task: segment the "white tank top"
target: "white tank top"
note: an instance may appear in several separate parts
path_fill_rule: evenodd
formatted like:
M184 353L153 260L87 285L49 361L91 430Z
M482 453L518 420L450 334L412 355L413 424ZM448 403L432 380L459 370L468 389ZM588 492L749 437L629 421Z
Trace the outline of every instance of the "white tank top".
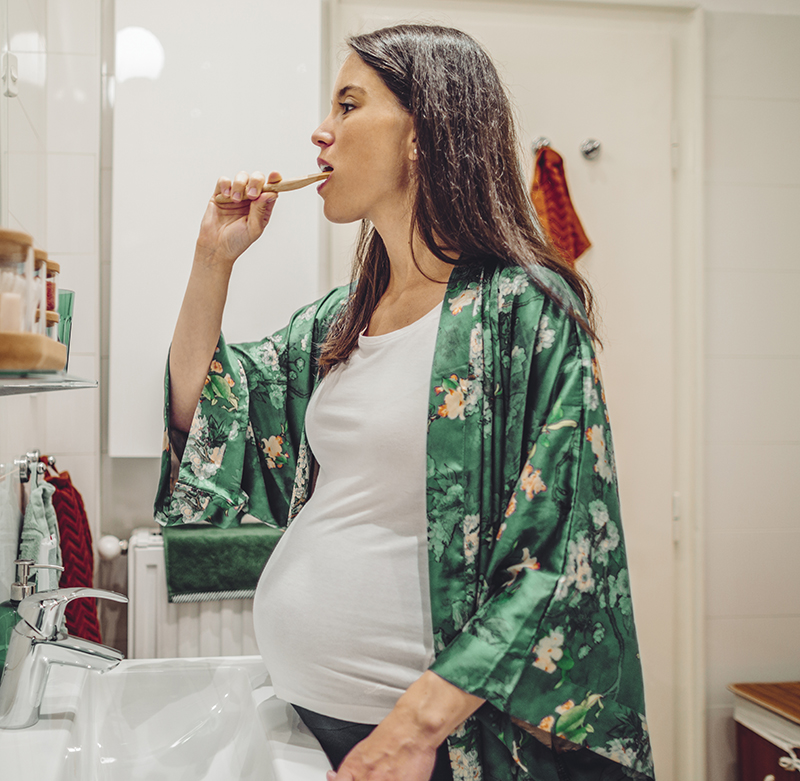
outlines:
M397 331L373 337L362 336L348 362L333 369L315 390L306 412L306 433L320 469L313 494L287 530L269 560L257 587L254 605L256 639L278 697L330 717L377 725L392 709L398 698L433 662L428 566L426 498L426 438L430 377L441 305L420 319Z

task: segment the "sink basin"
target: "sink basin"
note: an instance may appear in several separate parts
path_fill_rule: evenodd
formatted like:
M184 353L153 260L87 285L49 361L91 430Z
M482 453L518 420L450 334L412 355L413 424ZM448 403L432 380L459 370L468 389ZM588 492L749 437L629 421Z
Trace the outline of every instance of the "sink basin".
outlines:
M290 705L276 699L260 657L223 657L193 659L125 660L116 668L102 675L75 668L52 667L38 724L23 730L0 730L0 767L9 778L35 777L41 781L139 781L251 781L320 781L330 766L321 748Z
M249 677L245 669L199 662L190 663L170 662L135 662L102 675L88 675L75 717L72 739L67 749L63 779L116 781L174 779L206 779L210 781L229 779L274 781L267 740L258 718Z

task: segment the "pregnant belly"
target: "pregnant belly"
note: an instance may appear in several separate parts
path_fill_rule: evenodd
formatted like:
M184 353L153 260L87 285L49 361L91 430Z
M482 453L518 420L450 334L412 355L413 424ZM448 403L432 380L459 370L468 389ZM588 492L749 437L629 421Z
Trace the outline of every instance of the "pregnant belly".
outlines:
M427 590L427 570L421 572L419 567L428 565L416 537L403 537L379 524L359 522L303 522L301 513L276 547L259 581L254 606L254 621L258 646L280 697L281 690L294 694L298 705L304 697L340 702L347 695L357 701L363 698L392 703L432 662L432 645Z

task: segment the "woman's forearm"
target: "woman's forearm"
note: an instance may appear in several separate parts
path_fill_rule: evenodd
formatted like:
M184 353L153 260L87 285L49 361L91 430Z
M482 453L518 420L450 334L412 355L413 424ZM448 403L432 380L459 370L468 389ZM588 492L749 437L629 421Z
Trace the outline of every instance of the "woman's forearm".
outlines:
M170 425L182 431L188 431L219 339L232 265L215 262L207 253L198 248L174 333L169 358L170 380Z
M436 748L461 724L483 704L485 700L462 690L433 672L428 670L408 688L398 701L388 719L395 718L413 727L423 741Z
M234 262L263 232L271 216L278 194L262 192L266 177L260 173L240 172L233 181L224 177L219 179L200 226L192 270L174 334L169 358L170 378L170 426L188 433L203 388L219 337L230 277ZM274 172L269 175L269 182L275 183L281 180L280 174ZM216 202L218 194L226 197L223 205Z
M354 747L341 764L337 772L331 771L327 774L327 781L360 781L375 778L403 781L422 781L430 778L435 762L437 748L452 732L483 704L484 700L460 689L431 671L426 671L401 696L394 707L369 736Z

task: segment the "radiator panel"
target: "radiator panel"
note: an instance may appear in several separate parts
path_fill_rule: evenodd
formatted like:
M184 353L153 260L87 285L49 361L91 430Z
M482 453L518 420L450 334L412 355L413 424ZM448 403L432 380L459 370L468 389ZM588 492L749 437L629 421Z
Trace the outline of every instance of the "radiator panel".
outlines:
M158 658L253 655L258 654L253 624L252 600L226 600L214 602L175 604L168 601L163 548L163 539L157 529L136 529L131 537L128 550L128 573L129 593L128 620L128 658Z

